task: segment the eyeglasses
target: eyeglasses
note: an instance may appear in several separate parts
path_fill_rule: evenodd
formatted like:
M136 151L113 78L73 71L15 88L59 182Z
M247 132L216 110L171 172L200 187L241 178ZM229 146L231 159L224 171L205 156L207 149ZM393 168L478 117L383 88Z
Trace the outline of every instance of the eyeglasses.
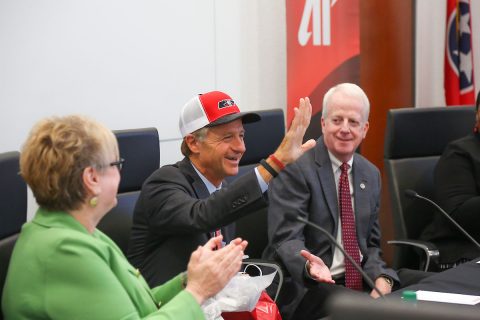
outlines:
M108 165L112 166L116 166L117 167L119 171L121 171L123 167L123 163L125 162L125 159L121 158L117 161L113 162Z

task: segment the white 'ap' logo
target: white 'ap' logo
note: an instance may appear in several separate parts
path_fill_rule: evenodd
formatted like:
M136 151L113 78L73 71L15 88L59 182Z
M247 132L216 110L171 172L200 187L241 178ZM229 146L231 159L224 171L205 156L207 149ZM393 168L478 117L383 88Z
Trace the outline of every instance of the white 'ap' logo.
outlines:
M337 0L306 0L298 33L298 41L301 46L305 46L313 33L313 45L316 46L322 46L320 45L329 46L331 43L331 8ZM312 32L308 31L310 19L312 19Z

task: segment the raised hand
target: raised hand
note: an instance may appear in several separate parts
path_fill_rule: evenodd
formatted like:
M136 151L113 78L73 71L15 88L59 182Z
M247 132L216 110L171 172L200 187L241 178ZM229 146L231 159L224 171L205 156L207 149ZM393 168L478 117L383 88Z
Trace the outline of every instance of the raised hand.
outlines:
M329 268L325 264L322 259L312 254L305 250L301 250L300 254L307 260L307 270L309 273L310 277L319 282L330 283L334 284L336 282L332 278Z
M306 131L310 123L312 112L312 108L309 97L299 99L299 107L294 109L295 116L289 129L281 143L274 154L276 157L286 165L293 162L301 156L306 151L314 147L316 143L315 140L311 139L304 143L302 143Z

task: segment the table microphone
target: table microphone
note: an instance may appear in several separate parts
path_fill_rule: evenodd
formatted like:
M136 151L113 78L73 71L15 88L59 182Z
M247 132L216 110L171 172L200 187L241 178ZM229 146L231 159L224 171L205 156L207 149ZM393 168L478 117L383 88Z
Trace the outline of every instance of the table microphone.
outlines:
M285 218L290 221L295 221L303 223L312 227L318 230L324 234L343 254L352 264L355 268L362 276L369 286L374 289L381 298L385 300L385 296L381 292L375 285L371 278L365 273L362 269L344 249L328 231L318 225L303 218L299 216L292 212L288 212L285 214Z
M463 234L473 243L477 246L476 247L480 249L480 244L463 228L444 210L436 203L433 201L423 196L419 195L416 191L408 189L404 191L405 196L409 197L410 198L415 198L420 199L426 201L431 204L437 209Z

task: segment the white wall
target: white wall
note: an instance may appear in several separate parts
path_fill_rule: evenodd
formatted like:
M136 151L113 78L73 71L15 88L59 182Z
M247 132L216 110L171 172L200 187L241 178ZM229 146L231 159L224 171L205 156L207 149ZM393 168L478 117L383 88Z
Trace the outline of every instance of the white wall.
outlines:
M285 7L283 1L227 0L136 1L118 0L103 1L49 0L1 0L0 5L0 141L0 152L19 149L29 130L36 121L45 116L81 113L95 117L114 130L150 126L158 127L162 141L178 140L179 136L177 123L179 108L194 94L215 89L225 90L237 100L242 109L249 110L262 108L285 107L286 96L285 63ZM166 148L162 155L162 163L174 161L180 156L176 149Z
M19 150L33 124L45 116L78 113L86 114L100 120L113 130L154 126L158 128L161 141L161 165L180 160L178 122L179 109L193 94L218 89L230 93L243 110L279 107L286 108L285 1L255 0L139 0L135 1L121 0L0 0L0 152ZM29 217L36 207L29 204Z
M158 126L161 138L171 138L177 135L177 128L174 119L178 114L178 108L191 94L215 87L215 39L213 31L214 12L213 1L183 1L184 5L169 1L54 1L19 1L13 0L0 2L0 71L0 104L2 111L0 122L1 138L0 151L18 149L32 124L44 116L77 113L87 114L100 120L113 129L135 128L145 126Z
M161 165L180 160L177 120L179 109L193 94L216 89L226 91L234 97L243 110L252 110L286 106L286 70L285 1L259 0L82 0L0 0L0 152L19 150L31 126L43 116L82 113L99 119L112 129L123 129L153 126L158 128L161 141ZM417 0L416 105L443 105L443 59L445 24L445 0ZM480 90L480 15L480 0L472 0L475 77Z
M441 106L445 105L444 85L444 61L445 39L446 17L446 0L417 0L416 3L416 71L416 106ZM480 89L480 0L470 0L472 17L471 23L472 29L472 43L474 58L474 76L476 84L475 90L476 94Z

